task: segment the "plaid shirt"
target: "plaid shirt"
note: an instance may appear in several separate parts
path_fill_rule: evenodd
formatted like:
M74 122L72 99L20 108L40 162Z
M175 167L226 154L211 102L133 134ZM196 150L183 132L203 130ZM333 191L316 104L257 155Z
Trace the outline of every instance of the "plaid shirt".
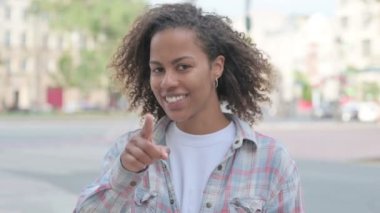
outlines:
M271 138L253 131L249 125L236 117L228 114L236 128L236 139L224 159L213 171L204 190L200 212L246 212L285 213L303 213L299 175L295 164L284 147ZM152 164L144 172L136 173L127 171L121 166L120 155L129 139L136 131L125 134L119 139L106 155L104 169L101 176L93 183L82 191L75 212L179 212L179 208L172 183L168 161L160 160ZM154 142L165 146L165 130L171 121L165 116L156 125L154 131Z

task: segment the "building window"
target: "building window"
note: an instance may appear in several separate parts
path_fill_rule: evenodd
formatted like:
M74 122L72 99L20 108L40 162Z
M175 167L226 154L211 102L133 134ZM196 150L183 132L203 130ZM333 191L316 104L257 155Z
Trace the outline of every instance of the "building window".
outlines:
M365 28L370 25L371 25L372 19L372 14L371 14L368 12L364 12L362 16L362 22L363 28Z
M11 32L9 31L5 31L4 40L5 47L9 47L7 48L11 47Z
M47 68L48 72L53 73L56 69L56 63L52 58L48 63Z
M340 37L336 37L335 39L335 43L338 45L342 45L342 38Z
M12 72L11 63L9 59L6 59L4 62L5 69L7 74L10 74Z
M22 72L26 72L28 68L28 59L27 58L23 58L20 64L20 67Z
M57 46L58 50L63 50L64 46L64 40L62 36L59 36L57 40L57 44L58 42Z
M366 39L362 41L362 55L365 57L367 57L371 55L371 40L367 39Z
M341 17L340 22L341 22L341 26L343 29L347 29L348 27L348 23L349 25L348 20L349 22L348 17Z
M9 6L5 6L4 10L5 14L4 13L5 17L5 20L10 20L12 15L12 12L10 7Z
M28 9L24 9L22 13L23 16L23 20L26 21L27 21L29 13Z
M48 49L49 47L49 34L47 33L43 35L42 46L44 49Z
M22 48L26 48L27 38L26 32L23 32L21 35L21 46Z

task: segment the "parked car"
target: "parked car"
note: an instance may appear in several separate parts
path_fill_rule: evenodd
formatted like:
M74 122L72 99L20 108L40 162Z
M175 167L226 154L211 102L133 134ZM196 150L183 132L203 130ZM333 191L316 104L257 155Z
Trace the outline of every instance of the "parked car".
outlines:
M374 122L380 120L380 105L374 102L364 102L359 105L358 118L360 121L365 122Z
M343 122L347 122L357 120L358 118L359 107L359 103L357 102L350 102L345 104L344 104L341 109L341 119Z
M315 118L321 119L328 118L336 118L339 114L338 110L339 108L337 103L335 102L324 102L320 104L320 105L313 108L312 115Z
M341 111L341 120L345 122L354 121L352 120L357 120L361 122L374 122L380 120L380 105L375 102L349 102L342 106Z

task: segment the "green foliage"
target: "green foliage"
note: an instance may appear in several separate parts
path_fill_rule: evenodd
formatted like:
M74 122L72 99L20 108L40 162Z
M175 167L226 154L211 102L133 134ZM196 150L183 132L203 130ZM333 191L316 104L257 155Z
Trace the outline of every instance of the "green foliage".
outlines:
M64 30L82 31L94 36L101 34L106 35L108 39L112 40L117 39L124 35L129 26L137 15L139 15L146 5L145 1L139 0L64 0L60 1L56 0L34 0L33 5L34 11L41 14L41 13L46 14L51 22L56 28Z
M75 86L75 82L74 81L75 77L72 75L76 74L74 72L74 68L71 56L67 53L64 53L61 57L58 63L59 71L60 69L60 75L53 75L50 77L54 78L54 79L58 85L62 87L66 87L68 86L70 87Z
M351 66L348 66L344 72L344 74L349 76L352 75L357 75L359 72L359 70L353 66L349 65Z
M94 87L104 87L103 82L105 81L102 81L104 76L101 75L105 73L104 72L103 69L99 69L99 67L106 67L107 65L107 58L106 58L101 55L91 51L83 51L81 54L82 56L80 65L76 68L77 77L76 78L77 80L76 85L81 89L86 92L93 88Z
M59 60L58 65L60 72L57 74L51 76L59 86L64 87L75 87L80 89L84 92L88 92L92 89L96 87L98 88L105 87L104 82L104 78L100 77L104 74L104 69L99 69L99 67L106 67L107 61L99 54L95 52L91 51L81 51L81 63L74 65L72 56L68 53L64 53Z
M376 82L363 82L362 85L362 91L364 96L364 100L368 100L369 101L374 100L378 100L380 96L380 87L378 83Z
M312 88L310 84L306 84L303 86L302 95L303 100L307 101L311 101L312 99Z
M107 64L117 45L122 38L127 32L132 22L144 9L146 5L145 0L49 0L34 0L31 7L31 12L38 16L47 17L51 26L59 32L75 32L79 33L87 39L95 42L95 47L91 49L81 49L79 60L73 60L72 56L66 53L61 56L58 66L60 69L58 75L53 77L60 86L66 86L77 87L86 92L92 88L105 87L106 71Z
M297 84L301 85L302 89L302 99L306 101L311 101L312 99L312 88L310 83L306 75L303 73L299 71L295 71L294 74L295 75L294 77Z

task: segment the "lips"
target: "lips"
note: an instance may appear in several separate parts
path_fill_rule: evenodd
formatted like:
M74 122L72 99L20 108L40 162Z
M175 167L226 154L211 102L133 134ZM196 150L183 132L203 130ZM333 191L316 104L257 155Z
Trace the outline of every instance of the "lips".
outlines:
M167 110L175 111L183 109L185 107L185 103L184 101L188 95L184 94L179 94L177 95L167 95L163 97L164 102L165 104L165 108L169 109Z

